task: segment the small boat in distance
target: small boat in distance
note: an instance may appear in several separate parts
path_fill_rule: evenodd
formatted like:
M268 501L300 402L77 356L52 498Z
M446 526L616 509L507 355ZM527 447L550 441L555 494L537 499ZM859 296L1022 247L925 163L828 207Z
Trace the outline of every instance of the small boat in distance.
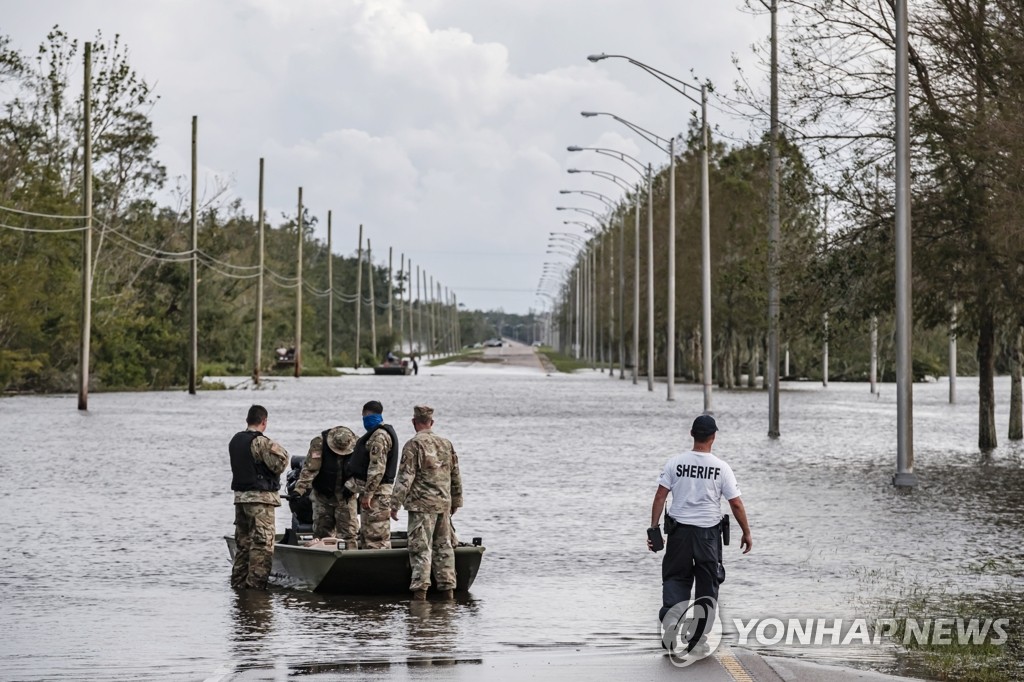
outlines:
M386 359L384 363L374 367L374 375L409 375L413 373L413 366L411 358L405 357L399 360L393 356L389 356L394 359Z
M392 549L338 549L334 546L303 546L303 542L312 536L290 530L286 533L277 535L274 551L271 582L279 586L324 593L362 595L408 594L411 575L406 533L402 531L393 532L391 537ZM456 590L462 592L468 591L476 578L485 548L479 538L475 538L472 544L461 543L455 548ZM232 561L236 551L234 536L225 536Z

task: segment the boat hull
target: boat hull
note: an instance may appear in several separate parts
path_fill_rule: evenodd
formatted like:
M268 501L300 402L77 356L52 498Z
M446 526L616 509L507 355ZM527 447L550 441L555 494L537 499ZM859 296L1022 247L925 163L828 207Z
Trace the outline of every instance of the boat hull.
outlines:
M412 368L407 366L378 366L374 368L374 375L399 375L403 376L412 374Z
M331 550L305 547L297 545L281 544L282 535L278 535L273 557L272 582L285 587L325 593L360 595L383 595L408 593L411 580L411 568L407 548L352 550ZM483 546L464 546L455 547L455 563L458 591L468 591L475 580L484 551ZM234 558L236 547L233 536L225 536L230 556Z

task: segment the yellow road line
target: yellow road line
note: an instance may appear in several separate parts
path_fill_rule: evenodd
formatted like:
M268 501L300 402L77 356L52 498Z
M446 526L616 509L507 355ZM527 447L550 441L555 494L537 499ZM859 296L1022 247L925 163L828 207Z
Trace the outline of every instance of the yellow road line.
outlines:
M732 653L729 649L716 651L715 657L722 666L735 682L756 682L755 680Z

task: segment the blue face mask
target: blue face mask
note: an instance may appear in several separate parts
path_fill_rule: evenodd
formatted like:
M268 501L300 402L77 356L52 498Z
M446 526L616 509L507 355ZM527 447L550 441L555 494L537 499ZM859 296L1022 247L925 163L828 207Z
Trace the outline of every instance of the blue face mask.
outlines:
M363 425L365 430L369 431L377 427L383 423L383 417L379 414L370 414L362 417Z

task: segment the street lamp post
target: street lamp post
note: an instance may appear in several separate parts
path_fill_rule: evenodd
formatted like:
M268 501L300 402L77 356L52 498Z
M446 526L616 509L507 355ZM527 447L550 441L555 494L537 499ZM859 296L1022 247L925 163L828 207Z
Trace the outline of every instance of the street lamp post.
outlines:
M670 161L670 191L668 267L668 295L669 301L667 319L667 400L674 401L675 319L675 227L674 172L675 166L674 139L668 140L620 117L606 112L595 112L585 111L580 114L585 117L608 116L628 127L647 141L668 154ZM653 390L653 329L650 329L648 338L649 390ZM651 260L648 264L649 279L653 280L653 218L652 213L649 217L649 240L649 256ZM648 291L650 325L653 326L653 281ZM653 208L651 204L651 194L649 190L649 212ZM649 187L651 180L649 171L648 176Z
M567 151L574 152L588 150L607 155L620 160L640 175L641 181L635 188L635 202L634 263L633 273L634 277L633 334L632 343L632 358L633 364L632 381L635 386L638 382L639 365L640 283L640 184L648 178L642 163L633 157L618 151L605 148L570 146ZM626 185L629 192L628 184L616 175L603 171L569 169L569 173L588 173L617 182L621 181ZM651 200L651 185L647 183L649 204ZM639 168L635 167L634 162Z
M634 186L615 174L605 171L570 168L569 173L586 173L612 181L628 193L634 191L635 223L635 257L633 270L634 288L633 331L633 364L632 379L635 386L637 382L639 341L639 269L640 265L639 248L640 230L639 226L640 218L640 185ZM625 378L624 372L625 364L625 324L624 309L625 287L625 262L624 249L625 215L619 233L619 266L617 270L619 283L618 299L619 303L619 344L620 380ZM618 151L605 148L587 148L576 146L569 146L567 151L593 151L610 156L623 162L643 178L642 164L633 157ZM639 170L633 166L630 160L641 166Z
M624 55L608 55L602 54L587 56L588 61L595 62L612 58L625 60L642 69L694 103L701 107L702 151L702 187L701 191L702 215L702 327L704 410L706 414L712 412L711 354L710 243L709 177L709 136L707 120L707 84L702 84L699 89L700 95L699 101L685 91L686 89L699 90L695 86L639 61ZM672 363L674 358L674 339L670 338L673 346L669 362ZM672 375L670 371L669 382L669 399L671 400ZM670 246L670 258L674 251L674 242ZM674 317L674 310L670 310L670 317Z

